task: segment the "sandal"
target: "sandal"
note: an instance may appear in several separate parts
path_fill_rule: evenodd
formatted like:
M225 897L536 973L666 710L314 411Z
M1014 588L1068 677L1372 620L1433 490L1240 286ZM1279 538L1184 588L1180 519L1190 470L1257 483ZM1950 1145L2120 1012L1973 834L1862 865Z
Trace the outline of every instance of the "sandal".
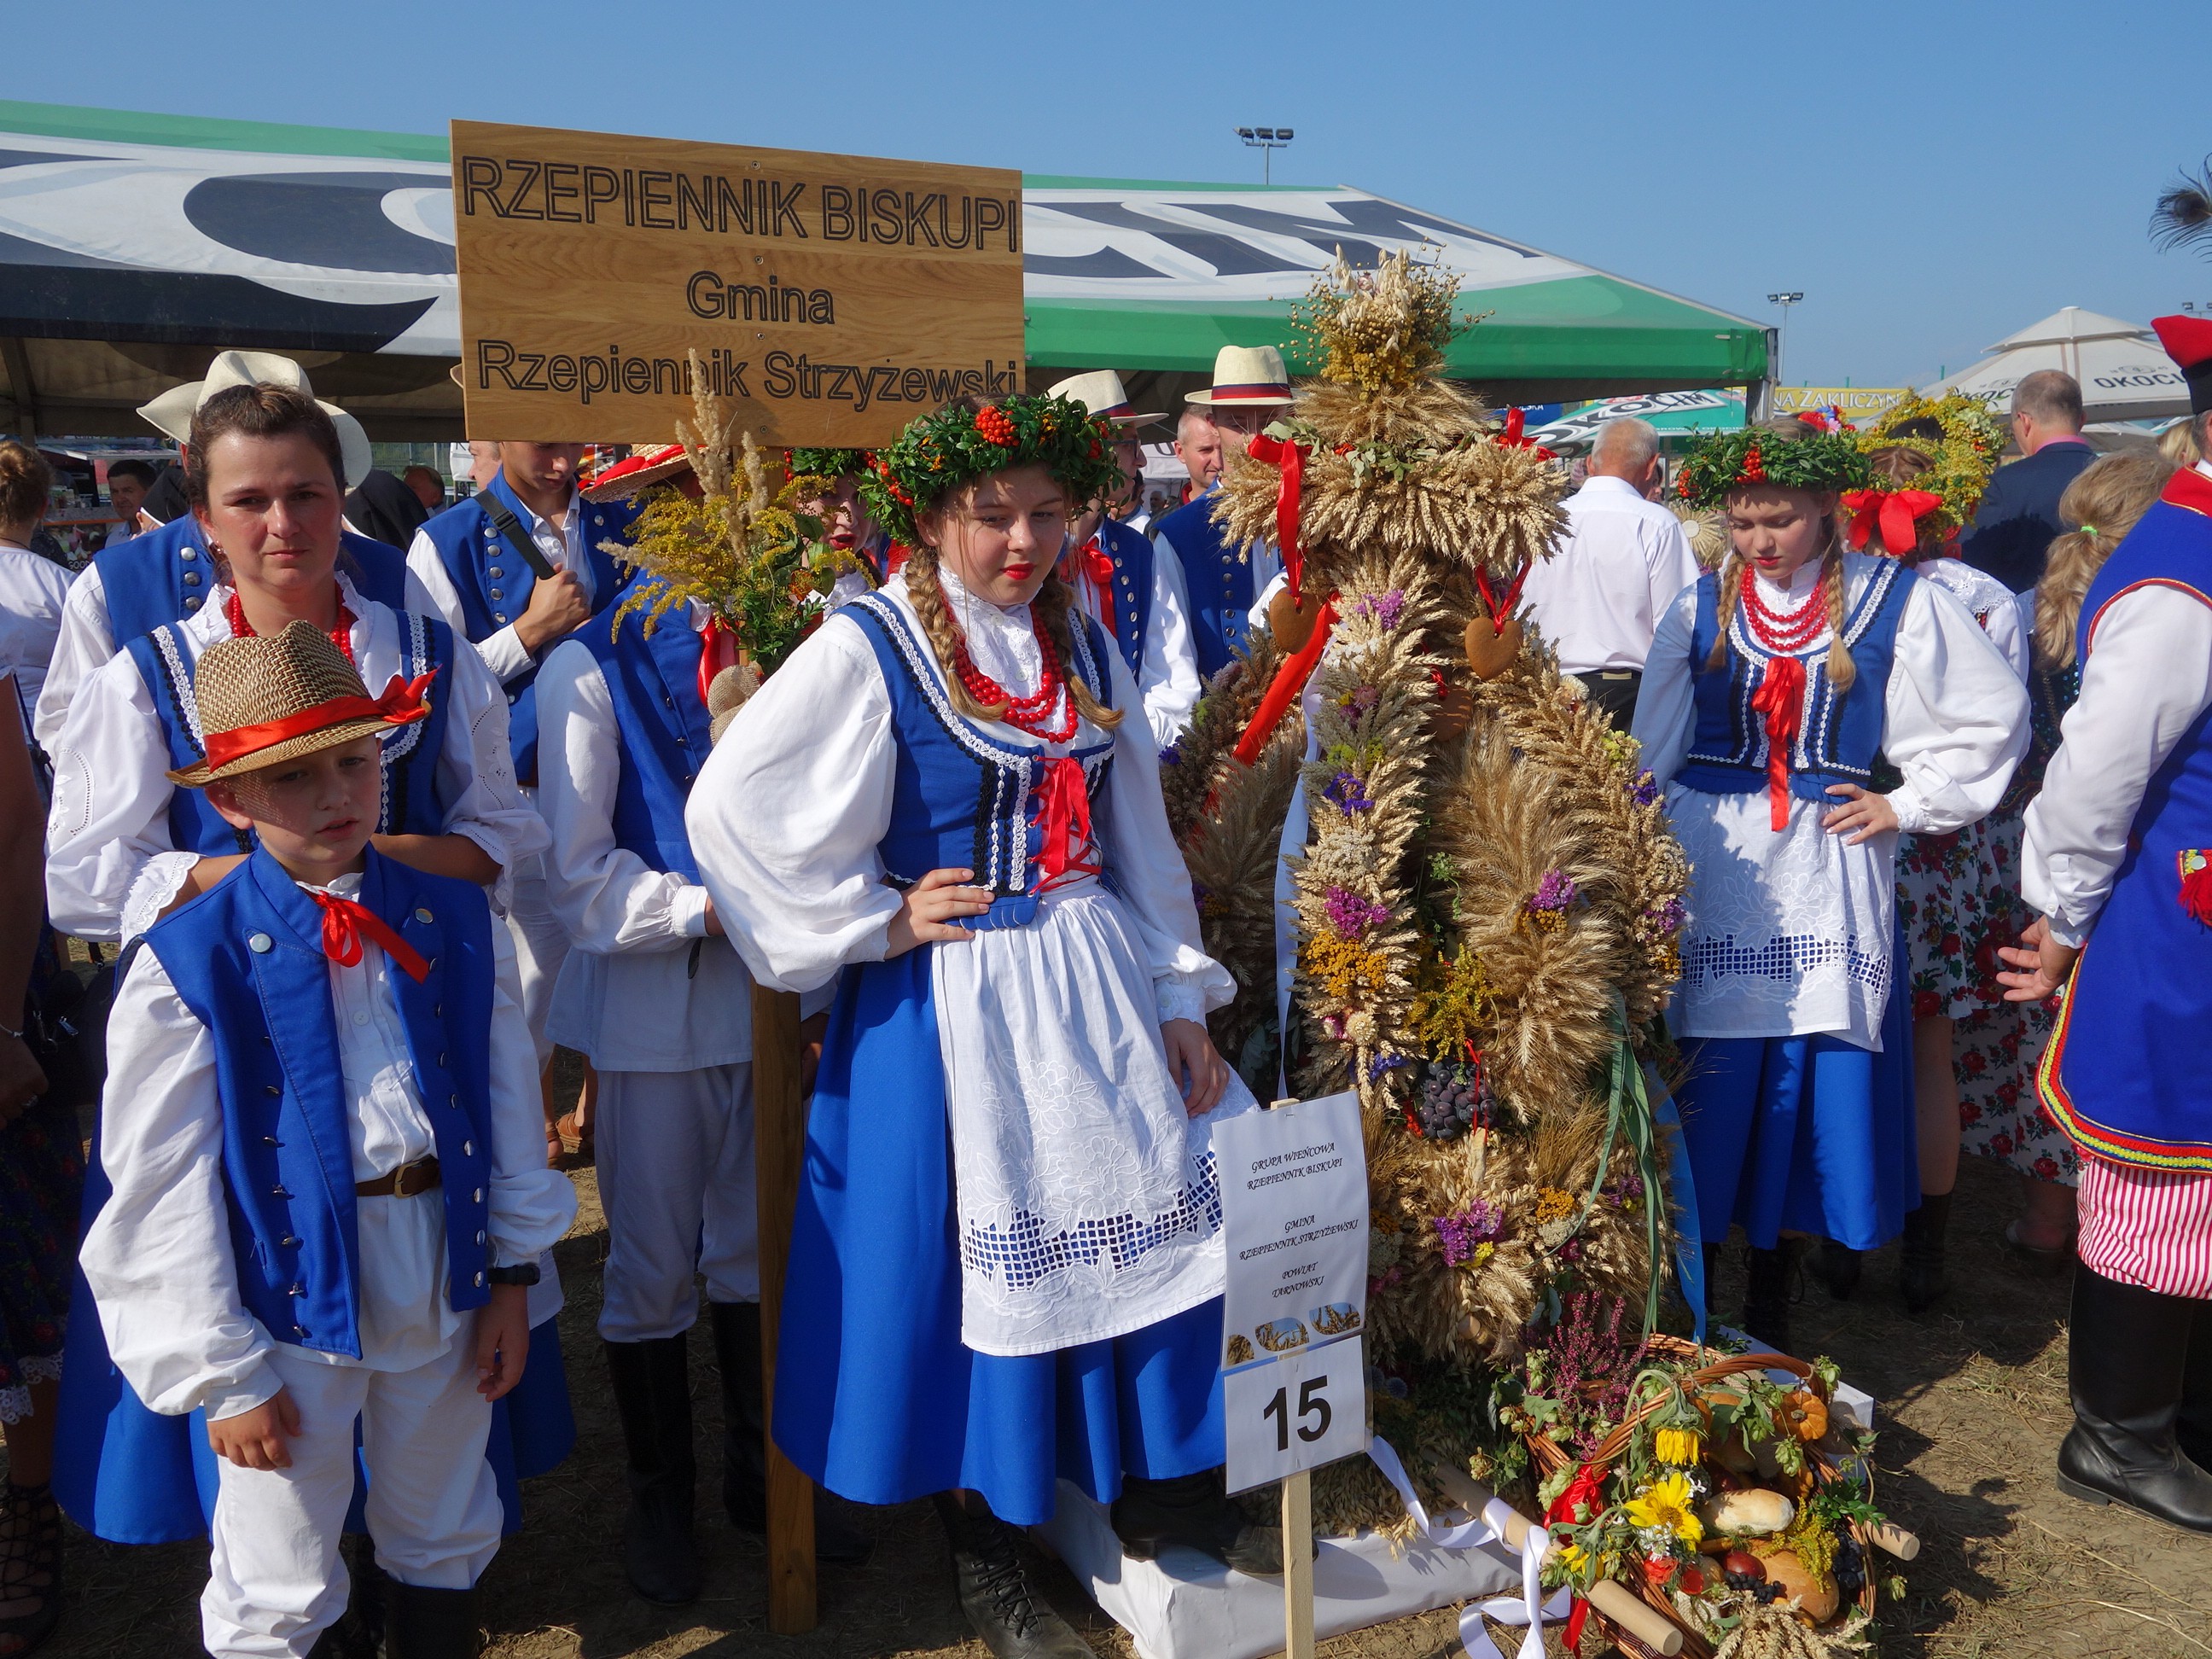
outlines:
M35 1597L39 1604L34 1611L14 1615L0 1614L0 1659L16 1659L36 1650L55 1630L62 1613L62 1536L60 1512L48 1485L23 1487L9 1480L0 1500L0 1605Z
M593 1137L590 1127L583 1123L580 1109L577 1109L563 1114L552 1126L551 1133L557 1138L564 1154L590 1161L593 1150Z

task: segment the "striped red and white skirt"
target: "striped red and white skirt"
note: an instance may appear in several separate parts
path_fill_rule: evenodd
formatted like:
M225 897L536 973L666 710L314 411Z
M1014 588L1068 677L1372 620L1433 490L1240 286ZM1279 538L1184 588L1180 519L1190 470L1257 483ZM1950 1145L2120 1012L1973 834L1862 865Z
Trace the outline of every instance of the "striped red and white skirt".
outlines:
M2077 1196L2080 1226L2078 1253L2081 1263L2102 1277L2169 1295L2212 1300L2212 1173L2159 1170L2116 1164L2083 1152Z

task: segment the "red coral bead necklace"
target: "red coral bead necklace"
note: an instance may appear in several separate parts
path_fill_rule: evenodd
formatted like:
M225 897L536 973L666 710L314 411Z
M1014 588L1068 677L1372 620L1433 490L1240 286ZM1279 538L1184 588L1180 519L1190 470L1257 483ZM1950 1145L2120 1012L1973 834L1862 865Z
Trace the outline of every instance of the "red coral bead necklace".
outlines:
M1073 696L1066 696L1063 717L1057 724L1052 721L1053 709L1062 700L1065 686L1057 652L1043 624L1032 612L1031 625L1040 651L1042 667L1038 691L1028 697L1013 697L1000 684L977 668L969 653L964 632L955 626L955 671L963 686L978 703L987 708L1004 706L1003 720L1048 743L1064 743L1073 736L1078 717Z
M1817 588L1796 610L1784 615L1768 606L1758 593L1755 574L1747 565L1741 573L1740 592L1746 620L1758 641L1771 653L1793 654L1806 648L1827 625L1827 615Z

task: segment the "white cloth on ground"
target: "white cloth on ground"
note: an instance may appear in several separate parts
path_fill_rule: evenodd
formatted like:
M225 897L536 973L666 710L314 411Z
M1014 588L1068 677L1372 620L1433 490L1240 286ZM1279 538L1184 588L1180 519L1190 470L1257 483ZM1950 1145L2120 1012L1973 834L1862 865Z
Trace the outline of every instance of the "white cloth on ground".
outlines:
M599 1334L610 1342L657 1340L688 1330L698 1319L696 1280L702 1276L713 1302L757 1302L759 1285L750 1064L743 1062L677 1073L601 1071L596 1148L599 1188L609 1231Z
M1677 597L1662 619L1644 672L1632 729L1646 764L1667 790L1668 816L1693 871L1683 945L1684 972L1668 1019L1677 1036L1733 1039L1830 1032L1863 1048L1879 1050L1881 1018L1894 975L1894 834L1852 844L1821 824L1831 805L1792 797L1785 829L1771 830L1768 792L1717 794L1674 784L1692 739L1696 717L1691 644L1698 598L1694 586ZM1905 833L1945 833L1985 817L2001 798L2029 737L2025 686L1972 617L1948 592L1910 577L1886 690L1881 750L1905 780L1887 798ZM1762 600L1779 614L1820 603L1817 561L1798 569L1786 588L1758 577ZM1846 608L1856 603L1882 562L1873 555L1844 555ZM1817 655L1829 637L1823 626L1808 648Z
M40 744L52 750L79 689L128 641L115 639L100 568L96 561L86 566L71 584L45 689L38 701L36 731ZM406 608L426 615L438 615L427 591L410 572L403 587Z
M571 493L564 524L556 525L523 503L520 519L535 546L554 569L571 572L587 601L596 602L596 582L587 550L581 540L587 512L580 496ZM410 573L428 595L430 608L465 639L468 629L459 595L435 545L425 532L418 530L406 554ZM495 678L503 684L528 672L534 659L511 622L476 643L477 651ZM517 557L502 536L498 545L506 556Z
M2212 702L2212 606L2179 588L2160 585L2139 586L2112 600L2097 617L2083 663L2080 697L2062 719L2060 746L2050 762L2042 788L2027 810L2020 876L2027 905L2050 919L2055 935L2069 945L2084 942L2108 896L2150 780Z
M1159 1024L1171 1018L1199 1019L1234 994L1229 974L1203 954L1188 873L1165 824L1155 750L1125 663L1108 651L1115 706L1133 711L1114 734L1113 768L1095 822L1118 893L1089 878L1060 889L1028 927L986 931L934 950L933 983L955 1153L957 1200L963 1236L1030 1224L1047 1243L1085 1226L1141 1224L1205 1202L1212 1183L1209 1120L1189 1121L1167 1075ZM897 750L888 688L860 624L843 614L826 621L739 713L693 790L687 821L701 869L738 951L762 981L802 991L826 984L845 963L881 960L901 895L886 884L878 846L889 827ZM1139 1329L1220 1293L1223 1271L1218 1220L1201 1216L1195 1231L1179 1233L1116 1272L1111 1261L1024 1263L1020 1285L963 1252L963 1342L982 1352L1042 1352ZM980 669L1019 696L1035 689L1042 666L1025 605L1002 610L969 597L944 572L945 595ZM969 723L940 702L940 717L1006 745L1063 754L1011 726ZM883 589L919 640L925 637L900 580ZM1216 1116L1252 1103L1234 1079ZM942 700L944 678L925 650L927 694ZM1074 741L1095 744L1100 734L1084 722Z
M281 1345L304 1364L404 1371L444 1349L471 1321L450 1305L443 1201L439 1193L356 1200L360 1360L280 1343L242 1305L226 1198L215 1038L184 1004L156 954L143 951L118 988L107 1029L110 1067L100 1117L100 1159L114 1191L88 1232L79 1257L116 1364L151 1410L176 1415L200 1407L217 1419L252 1408L278 1388L269 1358ZM356 1180L372 1179L434 1148L382 950L370 946L355 966L330 963L333 1019L341 1054ZM546 1168L536 1067L519 1008L496 981L489 1036L491 1172L487 1225L495 1267L530 1262L564 1235L575 1213L576 1195L566 1176ZM343 878L330 890L357 892L358 878Z
M1644 669L1659 619L1682 590L1695 584L1700 572L1680 520L1666 507L1646 499L1624 478L1594 474L1563 506L1566 525L1547 558L1532 562L1522 588L1522 613L1555 648L1562 672L1576 674Z
M58 643L71 584L71 573L58 563L17 544L0 541L0 671L13 670L24 714L33 715L32 729L37 731L35 713Z
M393 1371L316 1364L298 1348L281 1347L270 1355L269 1368L300 1413L301 1432L287 1441L290 1468L258 1472L217 1460L218 1488L210 1530L210 1577L201 1598L203 1642L212 1659L301 1659L347 1606L349 1579L338 1552L343 1522L356 1487L356 1420L368 1471L365 1516L379 1566L400 1583L428 1589L465 1589L476 1583L499 1550L504 1513L486 1452L493 1407L477 1392L473 1340L460 1342L413 1369Z
M57 775L48 829L47 893L54 925L86 939L116 940L126 912L142 925L172 897L198 855L173 848L167 811L177 787L166 776L171 762L154 696L131 656L118 652L94 673L74 698L52 754ZM506 698L474 653L457 648L431 691L447 699L444 745L437 766L438 786L449 805L441 829L475 842L505 872L545 844L545 826L515 784L508 740ZM349 638L363 680L373 696L407 668L407 618L362 596L340 574L340 597L356 618ZM231 636L224 611L231 589L218 585L202 610L173 628L188 671L208 644Z

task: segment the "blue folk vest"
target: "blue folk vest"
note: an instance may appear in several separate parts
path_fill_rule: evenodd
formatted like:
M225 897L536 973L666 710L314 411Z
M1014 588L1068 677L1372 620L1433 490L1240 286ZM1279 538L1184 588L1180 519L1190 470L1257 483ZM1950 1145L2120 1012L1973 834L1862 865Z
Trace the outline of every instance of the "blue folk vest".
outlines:
M2212 860L2212 709L2193 721L2150 779L2131 827L2127 850L2064 1000L2037 1079L2043 1102L2063 1129L2087 1153L2110 1161L2152 1169L2212 1171L2212 1075L2204 1064L2203 1035L2212 1004L2212 929L2185 909L2180 888L2188 873ZM2080 609L2083 658L2092 655L2100 615L2118 598L2144 586L2163 586L2212 606L2212 486L2199 475L2183 472L2134 526L2094 579Z
M397 729L383 740L383 799L378 829L382 834L442 834L447 807L436 775L445 745L454 641L451 629L436 619L400 611L398 616L407 678L437 673L425 696L430 711L426 719ZM125 647L139 670L161 722L172 769L184 769L205 758L193 682L198 653L182 629L165 623L127 641ZM168 805L171 838L174 849L221 856L252 849L252 834L232 827L212 808L202 790L178 787Z
M430 518L420 532L430 539L459 598L467 637L479 643L523 615L537 580L529 562L498 532L483 505L473 496ZM592 502L577 498L571 510L582 514L581 540L592 575L595 617L613 600L623 580L614 560L600 545L607 540L625 542L638 507L628 501ZM537 729L533 665L505 684L509 707L510 741L519 781L534 785L537 776ZM487 487L526 529L532 518L501 473Z
M1827 678L1826 643L1800 654L1808 677L1798 732L1790 757L1790 792L1799 799L1835 804L1826 790L1838 782L1869 787L1885 723L1887 684L1893 663L1897 629L1916 577L1895 559L1846 557L1846 574L1871 566L1856 601L1847 610L1843 635L1857 674L1849 690L1841 691ZM1766 789L1767 744L1763 715L1750 707L1770 658L1745 625L1737 605L1729 606L1729 649L1718 668L1705 667L1719 628L1717 574L1709 571L1698 579L1697 618L1691 647L1694 674L1695 726L1686 763L1674 780L1686 787L1712 793L1754 793Z
M125 642L197 612L219 580L194 515L188 512L152 531L99 550L93 561L100 574L113 641ZM362 595L400 611L405 608L406 567L404 551L349 531L342 533L339 563Z
M1112 591L1115 641L1133 679L1141 684L1144 655L1152 605L1155 548L1150 538L1127 525L1108 518L1102 522L1099 533L1102 546L1113 562Z
M210 1030L216 1053L227 1207L241 1304L278 1340L358 1359L360 1262L347 1099L318 906L265 852L258 853L209 892L165 917L144 935L188 1010ZM431 964L421 985L393 966L388 975L405 1029L416 1090L433 1129L441 1173L452 1306L464 1311L488 1302L486 1233L490 1172L489 1036L495 972L490 915L484 892L470 884L416 872L369 850L359 898Z
M612 636L604 623L586 627L580 638L597 660L611 699L621 744L621 770L611 822L617 844L659 871L699 880L684 819L688 794L711 747L709 717L697 690L701 637L686 625L681 605L663 618L650 636L644 633L641 612L629 612Z
M1229 662L1249 633L1249 612L1256 598L1252 564L1243 546L1231 543L1211 514L1217 492L1211 490L1158 519L1155 528L1181 561L1190 610L1194 650L1200 679L1208 681Z
M1040 903L1030 875L1042 841L1036 822L1047 758L1024 748L996 742L953 709L932 666L933 654L890 601L872 592L854 600L838 613L858 624L874 652L890 696L898 742L890 820L878 849L892 884L907 888L934 869L968 868L996 896L988 913L963 924L975 930L1020 927L1034 921ZM1103 634L1091 620L1071 611L1073 668L1102 704L1111 705ZM1083 766L1094 811L1094 836L1103 851L1109 839L1100 799L1110 771L1111 738L1069 751Z

